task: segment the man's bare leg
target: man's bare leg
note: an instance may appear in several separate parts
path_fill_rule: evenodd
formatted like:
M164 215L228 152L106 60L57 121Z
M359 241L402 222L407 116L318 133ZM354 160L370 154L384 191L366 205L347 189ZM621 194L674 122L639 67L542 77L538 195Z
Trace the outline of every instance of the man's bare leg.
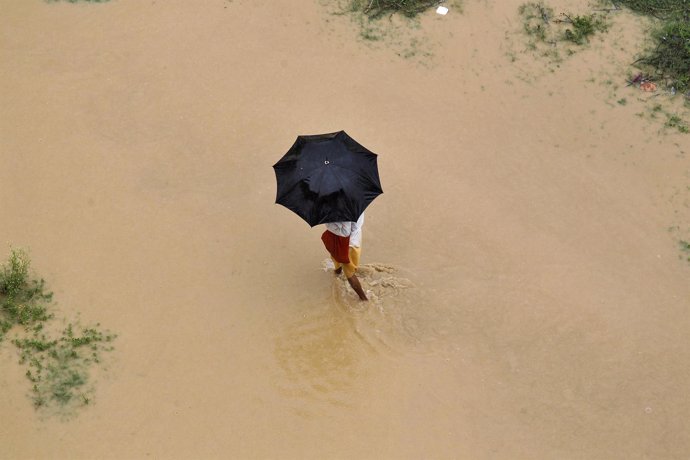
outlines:
M361 301L368 301L368 298L367 298L357 277L353 274L349 279L348 277L348 282L358 295Z

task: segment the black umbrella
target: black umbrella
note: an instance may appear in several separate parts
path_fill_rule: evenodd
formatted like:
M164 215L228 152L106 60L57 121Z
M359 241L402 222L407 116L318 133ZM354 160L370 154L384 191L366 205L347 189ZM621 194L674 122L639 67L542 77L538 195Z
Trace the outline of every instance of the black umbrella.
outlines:
M273 167L275 171L277 183L276 203L283 205L300 216L311 226L330 222L349 221L356 221L369 204L382 192L377 165L377 155L373 153L358 143L343 131L334 133L315 135L299 136L291 148Z

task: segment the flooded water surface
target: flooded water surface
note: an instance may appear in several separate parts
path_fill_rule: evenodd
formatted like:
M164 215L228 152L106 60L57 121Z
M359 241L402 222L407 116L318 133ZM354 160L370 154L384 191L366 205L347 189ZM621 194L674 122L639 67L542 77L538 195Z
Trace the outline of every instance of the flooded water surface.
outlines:
M29 249L36 272L47 280L60 312L99 323L118 334L114 352L94 376L94 403L67 421L33 409L15 348L6 340L0 349L0 458L129 459L147 458L540 459L680 459L690 453L690 352L686 344L690 321L690 268L677 240L690 238L690 139L646 115L646 96L624 82L631 58L644 41L646 21L626 12L613 13L610 32L558 63L540 61L523 41L517 2L468 1L441 17L430 11L416 28L399 27L377 42L363 40L360 26L324 2L177 1L82 3L2 0L0 51L0 242ZM360 302L345 280L328 268L320 232L275 203L274 165L299 135L332 132L342 129L377 154L384 193L367 210L359 277L371 301ZM554 7L589 12L587 2L561 2Z

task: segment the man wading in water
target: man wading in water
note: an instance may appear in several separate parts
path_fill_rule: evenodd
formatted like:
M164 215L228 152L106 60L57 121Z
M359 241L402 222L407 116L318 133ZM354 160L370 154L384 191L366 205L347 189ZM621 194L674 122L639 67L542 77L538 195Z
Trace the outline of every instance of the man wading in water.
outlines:
M364 221L364 214L362 213L357 222L334 222L325 224L327 229L322 235L322 240L334 263L336 276L344 271L347 279L349 283L362 301L368 300L355 273L358 267L361 251L362 229Z

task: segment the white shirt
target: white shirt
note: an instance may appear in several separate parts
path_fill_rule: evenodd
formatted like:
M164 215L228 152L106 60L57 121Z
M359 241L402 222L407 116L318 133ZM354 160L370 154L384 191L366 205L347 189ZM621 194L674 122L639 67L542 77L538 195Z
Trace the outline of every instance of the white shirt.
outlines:
M342 237L350 237L349 245L353 247L361 247L362 235L362 228L364 221L364 213L362 213L357 222L334 222L325 224L328 231Z

